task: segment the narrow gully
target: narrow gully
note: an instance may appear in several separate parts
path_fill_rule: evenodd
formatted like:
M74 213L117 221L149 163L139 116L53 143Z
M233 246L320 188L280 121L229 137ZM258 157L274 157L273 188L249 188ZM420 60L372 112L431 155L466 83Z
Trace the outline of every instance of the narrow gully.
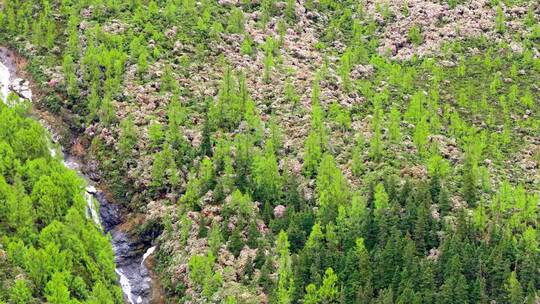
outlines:
M118 278L118 282L123 291L126 302L132 304L150 304L152 281L149 271L143 261L155 251L155 247L150 247L143 253L144 245L134 239L121 229L122 219L122 214L119 206L109 202L103 192L96 188L92 181L82 173L80 161L72 157L60 146L63 162L66 167L75 170L86 182L85 196L87 203L87 217L95 222L106 234L110 232L113 251L115 255L116 271ZM7 48L0 47L0 93L1 99L5 104L9 101L8 97L9 93L13 92L22 98L27 99L31 102L32 96L28 81L16 77L16 69L11 52ZM43 127L48 130L55 146L59 146L58 139L50 126L40 120ZM51 156L56 157L58 153L56 148L50 148Z

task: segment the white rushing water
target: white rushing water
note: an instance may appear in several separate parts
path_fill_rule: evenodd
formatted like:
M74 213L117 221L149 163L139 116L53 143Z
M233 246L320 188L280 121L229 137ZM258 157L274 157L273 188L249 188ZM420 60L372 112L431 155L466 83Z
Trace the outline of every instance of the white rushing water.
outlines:
M7 67L1 62L0 63L0 93L2 101L5 102L9 93L10 73Z
M97 191L95 187L91 185L87 185L85 189L84 196L87 204L86 213L87 218L91 218L96 224L98 226L101 228L101 221L99 215L98 209L96 205L97 203L94 197L94 195ZM72 170L76 171L80 175L82 176L82 173L80 171L80 167L78 163L68 158L64 157L62 162L65 167ZM50 149L51 153L51 156L55 157L56 153L56 149Z
M101 221L98 211L96 206L97 202L94 196L97 192L97 190L93 185L88 185L85 189L85 193L84 193L87 204L86 216L94 221L96 225L102 228ZM115 268L115 272L118 274L120 286L122 290L127 301L131 304L136 304L132 298L134 297L130 280L128 278L122 271L120 268ZM72 159L68 159L64 158L63 164L68 168L76 171L80 174L82 174L80 171L80 165ZM142 302L137 301L138 304Z
M93 219L93 221L97 224L95 225L101 226L101 223L99 215L96 207L96 203L94 198L92 194L87 191L85 194L85 198L87 202L87 217Z
M154 253L154 252L156 248L156 246L153 246L149 248L148 249L143 256L141 263L141 265L144 264L145 261L148 257L149 256Z
M0 94L2 102L8 104L8 96L10 92L14 92L23 99L27 100L32 101L32 92L29 84L26 80L14 77L14 75L11 75L9 68L4 63L0 62Z
M129 279L124 275L120 269L116 268L115 270L117 274L119 277L120 284L122 289L128 300L130 304L135 304L135 303L132 299L132 288L130 284Z

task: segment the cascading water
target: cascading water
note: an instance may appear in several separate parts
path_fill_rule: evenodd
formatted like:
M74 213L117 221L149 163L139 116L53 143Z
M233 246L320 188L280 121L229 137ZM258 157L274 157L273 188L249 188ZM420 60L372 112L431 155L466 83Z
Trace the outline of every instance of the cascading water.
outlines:
M92 218L96 224L97 225L101 226L101 222L100 217L97 211L96 204L94 196L97 191L95 187L90 185L86 187L85 200L86 198L87 204L87 216L88 218Z
M0 61L0 100L1 98L3 102L6 102L8 95L10 91L9 87L10 81L10 76L11 74L8 68Z
M120 230L118 225L121 223L120 214L120 210L106 200L104 194L96 188L87 180L88 185L85 190L85 195L87 203L87 217L90 218L107 233L111 233L113 250L115 254L115 260L117 267L115 270L119 278L119 283L124 293L126 301L132 304L148 304L149 300L151 285L151 281L148 270L144 264L144 261L149 254L140 255L139 246L124 232ZM69 168L76 171L80 176L85 177L80 170L80 166L77 161L65 154L64 155L64 165Z
M87 217L92 219L106 233L111 233L112 239L112 245L115 255L116 269L119 279L119 283L124 293L126 301L132 304L150 304L151 288L151 279L147 268L144 262L148 256L155 251L155 247L151 247L142 255L141 245L132 239L118 227L121 222L119 207L106 201L104 193L98 190L82 172L80 163L62 151L64 165L68 168L75 170L80 176L84 178L87 184L84 195L87 202ZM26 81L14 77L15 69L7 54L7 50L0 47L0 99L4 102L8 101L8 95L12 91L21 97L31 101L32 94L27 85L21 86ZM51 129L45 123L41 124L51 132L53 141L58 142ZM50 151L53 157L57 156L57 149L52 147Z
M156 246L155 246L148 248L148 249L143 256L141 263L142 265L148 257L149 256L154 253L154 252L156 248Z

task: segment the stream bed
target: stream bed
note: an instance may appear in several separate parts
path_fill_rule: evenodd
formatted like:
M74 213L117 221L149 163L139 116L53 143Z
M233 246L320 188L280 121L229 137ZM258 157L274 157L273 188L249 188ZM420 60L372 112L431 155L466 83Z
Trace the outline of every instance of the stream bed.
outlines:
M96 187L95 183L83 174L81 161L67 154L63 147L60 147L64 165L69 168L75 170L86 182L85 196L87 203L87 217L92 219L102 229L105 234L110 233L115 259L118 282L122 289L126 303L135 304L149 304L152 293L152 281L149 271L144 263L147 257L153 253L155 249L135 239L127 232L122 230L123 212L117 204L110 203L103 192ZM29 81L16 77L16 67L13 54L7 49L0 46L0 100L9 104L8 94L13 92L21 98L33 101ZM54 131L44 121L40 121L43 127L49 130L53 142L58 146L58 139ZM57 157L57 149L50 148L52 157Z

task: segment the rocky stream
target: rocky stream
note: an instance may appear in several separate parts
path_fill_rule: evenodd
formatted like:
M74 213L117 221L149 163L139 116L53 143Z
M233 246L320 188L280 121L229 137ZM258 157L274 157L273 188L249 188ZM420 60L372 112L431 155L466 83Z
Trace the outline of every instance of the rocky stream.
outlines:
M83 163L67 153L65 149L59 145L58 137L53 129L42 120L36 117L49 132L52 140L50 152L53 157L61 154L65 166L76 171L86 182L85 196L87 203L87 217L92 219L106 234L110 233L113 250L115 255L116 269L119 284L123 291L126 303L135 304L147 304L151 302L152 292L152 281L150 273L144 261L154 252L155 248L146 243L139 240L123 229L124 213L119 205L109 202L104 192L100 190L96 183L86 176L82 171ZM17 70L13 53L6 48L0 47L0 99L9 105L19 98L9 98L10 94L14 93L20 98L32 101L32 93L29 80L17 77Z

